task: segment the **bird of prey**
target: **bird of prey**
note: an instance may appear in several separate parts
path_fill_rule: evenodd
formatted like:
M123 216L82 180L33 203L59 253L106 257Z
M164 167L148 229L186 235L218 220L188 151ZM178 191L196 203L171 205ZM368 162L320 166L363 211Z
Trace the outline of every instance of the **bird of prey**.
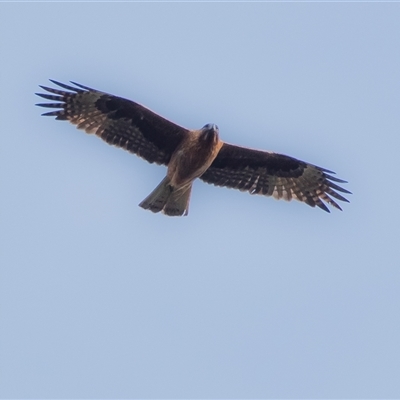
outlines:
M171 122L138 103L72 82L73 86L50 80L64 90L41 86L48 93L35 93L54 102L37 104L38 106L57 109L43 114L61 120L66 120L89 133L93 133L112 145L126 149L152 163L167 165L167 175L154 190L139 204L142 208L172 216L188 215L189 204L193 181L198 178L208 183L258 194L287 200L296 199L313 207L317 206L329 213L325 202L340 210L340 206L332 198L346 202L349 201L337 192L351 193L335 183L347 183L333 176L333 172L285 155L237 146L221 141L217 124L207 124L202 129L190 130Z

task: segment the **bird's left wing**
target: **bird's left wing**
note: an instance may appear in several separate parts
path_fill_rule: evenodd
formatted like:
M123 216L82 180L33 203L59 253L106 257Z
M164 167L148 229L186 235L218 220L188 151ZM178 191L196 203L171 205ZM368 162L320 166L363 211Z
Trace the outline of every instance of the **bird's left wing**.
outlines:
M93 133L100 137L108 143L125 149L134 153L152 163L168 164L171 156L188 131L188 130L167 120L143 106L132 101L105 93L73 82L75 87L67 85L52 80L50 81L68 91L39 86L51 94L36 93L40 96L48 100L56 101L56 103L42 103L37 105L42 107L55 108L60 110L48 112L42 115L53 116L57 119L69 121L88 133Z
M329 213L329 210L322 200L334 207L341 210L340 206L330 197L347 202L349 201L335 191L350 193L333 182L344 183L346 182L332 176L333 172L285 155L251 149L224 143L219 153L207 171L199 178L204 181L219 186L223 186L266 196L273 196L278 199L290 200L293 198L303 202L313 207L317 206Z

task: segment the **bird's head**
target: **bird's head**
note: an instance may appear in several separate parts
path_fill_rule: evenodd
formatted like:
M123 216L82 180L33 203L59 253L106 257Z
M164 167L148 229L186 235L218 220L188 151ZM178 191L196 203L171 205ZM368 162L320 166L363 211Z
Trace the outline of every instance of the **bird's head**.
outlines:
M219 129L217 125L209 123L204 126L201 130L201 138L207 141L211 141L216 142L219 140Z

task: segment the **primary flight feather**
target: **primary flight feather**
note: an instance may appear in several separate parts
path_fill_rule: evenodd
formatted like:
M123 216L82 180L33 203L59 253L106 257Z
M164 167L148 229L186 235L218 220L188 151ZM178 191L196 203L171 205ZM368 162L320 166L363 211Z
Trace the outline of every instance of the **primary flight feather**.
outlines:
M72 86L50 80L65 90L56 89L43 86L39 86L50 93L36 93L41 97L56 102L36 104L39 106L57 109L44 114L62 120L66 120L89 133L94 133L110 144L126 149L152 163L167 165L167 175L150 195L139 204L142 208L172 216L187 215L193 181L197 178L214 185L228 187L285 200L297 199L313 207L317 206L328 212L325 202L336 208L342 210L334 199L346 202L349 201L337 192L351 193L337 184L346 182L332 176L333 172L285 155L237 146L220 141L218 127L214 124L208 124L197 130L186 129L158 115L140 104L72 82Z

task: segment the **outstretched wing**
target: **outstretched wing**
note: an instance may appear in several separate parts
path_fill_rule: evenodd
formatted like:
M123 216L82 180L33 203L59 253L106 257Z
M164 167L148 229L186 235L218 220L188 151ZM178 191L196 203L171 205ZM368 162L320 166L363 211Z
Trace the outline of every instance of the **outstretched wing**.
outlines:
M204 181L219 186L224 186L250 192L252 194L259 194L267 196L273 196L278 199L282 198L287 200L296 199L313 207L317 206L329 213L329 210L322 200L341 210L340 206L330 197L347 202L349 201L335 191L350 193L333 182L343 183L347 182L331 176L334 172L307 163L288 156L236 146L224 143L218 155L207 171L199 178Z
M148 109L132 101L112 95L72 82L76 87L67 85L51 80L55 84L69 91L39 86L51 94L35 93L46 99L58 102L36 104L41 107L56 108L60 109L42 114L57 117L55 119L66 120L89 133L93 133L100 137L108 143L125 149L136 154L151 163L168 164L172 154L189 130L167 120Z

